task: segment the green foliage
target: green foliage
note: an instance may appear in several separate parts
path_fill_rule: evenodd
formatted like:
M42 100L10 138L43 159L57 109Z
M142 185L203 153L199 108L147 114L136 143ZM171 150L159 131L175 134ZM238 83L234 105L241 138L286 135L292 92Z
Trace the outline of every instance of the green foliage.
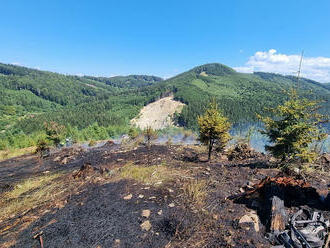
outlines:
M128 132L128 137L129 135L130 139L135 139L139 136L140 132L140 130L134 127L131 127Z
M162 81L163 79L159 77L154 76L142 75L130 75L128 76L117 76L109 78L103 77L93 77L87 76L83 77L85 78L105 83L105 84L121 88L137 88L151 85L158 82Z
M47 136L47 140L56 146L60 146L59 145L61 141L64 137L65 132L65 128L63 125L59 125L58 123L52 121L50 122L46 122L44 123L45 131Z
M175 119L178 124L194 130L198 130L197 117L202 114L209 100L215 98L217 103L221 108L224 115L229 118L230 122L234 124L245 122L254 122L258 121L255 114L266 115L265 107L270 108L283 103L287 98L282 92L289 89L297 84L295 77L285 76L269 73L260 73L248 74L238 73L231 69L221 64L209 64L197 67L189 71L167 80L162 83L172 87L175 98L187 104L183 109L180 115L175 116ZM330 92L328 88L323 85L312 80L300 78L299 94L311 100L324 100L322 110L324 114L330 114Z
M198 121L200 136L200 141L204 144L208 146L208 160L210 160L213 147L216 145L218 150L222 150L226 145L230 139L229 131L231 126L227 118L222 115L218 109L218 107L215 101L211 101L203 116L198 117Z
M318 113L317 111L320 107L320 101L314 101L298 96L296 91L292 90L287 101L283 104L271 109L272 117L258 117L265 123L265 130L263 133L267 135L272 144L265 147L267 151L271 152L276 158L279 158L283 161L294 161L311 162L316 159L317 154L309 148L309 145L316 141L318 142L325 139L327 135L320 130L320 125L324 120L324 116Z
M49 144L46 139L39 139L37 143L37 147L35 152L39 155L40 158L42 158L49 153L50 147L49 149Z
M130 125L130 120L135 117L143 106L160 98L173 93L175 98L187 104L180 114L175 114L175 119L177 123L189 129L198 130L197 117L203 114L209 100L215 98L223 113L232 123L253 122L257 120L255 113L265 114L264 107L271 107L281 104L286 100L281 91L289 88L295 84L296 78L267 73L243 74L221 64L210 64L199 66L170 79L164 80L154 76L136 75L113 77L109 78L72 76L26 68L19 66L0 64L0 149L9 148L22 148L28 146L35 146L40 138L45 136L44 127L45 122L55 122L67 128L64 136L70 137L75 141L97 140L111 137L128 132ZM326 100L322 103L324 115L330 113L330 90L326 84L322 85L312 80L300 79L300 94L312 100ZM310 94L311 89L314 94Z

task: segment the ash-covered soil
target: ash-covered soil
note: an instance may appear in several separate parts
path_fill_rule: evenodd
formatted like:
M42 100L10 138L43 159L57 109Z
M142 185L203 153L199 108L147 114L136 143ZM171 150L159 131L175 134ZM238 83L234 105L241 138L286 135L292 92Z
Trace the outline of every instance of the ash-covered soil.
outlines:
M29 155L0 162L0 192L3 199L23 181L35 177L57 173L61 176L50 182L56 186L54 195L41 195L45 199L34 206L0 218L0 247L40 247L39 238L33 239L34 235L42 231L43 247L226 247L271 247L265 236L268 223L264 216L259 216L261 207L258 201L246 203L231 201L228 197L243 193L266 177L274 177L280 171L270 168L269 157L256 153L238 160L222 155L216 155L210 163L206 162L206 153L198 146L153 146L149 149L143 146L133 147L116 145L111 142L102 147L86 150L74 148L63 149L40 161L35 155ZM306 179L317 189L321 196L327 196L330 179L329 173L310 172ZM330 218L330 209L321 204L312 206L315 210L322 211L325 217ZM288 206L287 212L303 207L312 208L307 199L306 204ZM12 200L3 200L0 205L3 208L12 204ZM23 193L28 197L34 194L39 188Z

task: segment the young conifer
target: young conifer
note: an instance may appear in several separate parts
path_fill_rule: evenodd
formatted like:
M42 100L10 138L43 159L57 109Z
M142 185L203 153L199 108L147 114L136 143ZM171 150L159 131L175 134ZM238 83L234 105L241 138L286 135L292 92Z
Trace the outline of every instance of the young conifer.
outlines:
M203 116L198 116L198 121L200 136L200 141L208 147L208 161L210 161L212 152L214 146L217 146L218 150L222 150L226 145L230 139L230 135L229 132L231 125L227 118L223 116L219 109L214 99L210 103Z
M266 150L270 152L275 157L281 159L282 162L288 161L297 162L297 161L304 162L311 162L315 160L317 156L317 154L309 148L311 143L320 141L326 138L327 134L322 132L320 128L320 124L326 121L324 116L318 113L317 111L320 107L320 102L311 100L298 96L296 90L292 89L289 95L289 99L282 105L277 106L276 108L271 108L272 117L259 117L264 123L265 129L262 133L267 135L271 144L265 146Z

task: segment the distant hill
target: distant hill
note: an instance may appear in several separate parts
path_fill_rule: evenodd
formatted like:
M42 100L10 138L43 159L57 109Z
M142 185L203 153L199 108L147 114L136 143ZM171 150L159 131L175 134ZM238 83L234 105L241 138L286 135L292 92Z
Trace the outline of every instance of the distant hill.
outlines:
M330 83L324 83L323 85L328 89L330 89Z
M325 101L323 111L325 113L330 113L330 106L328 101L330 100L330 92L326 85L308 79L300 78L298 87L296 77L279 75L277 74L260 72L251 74L239 73L224 65L215 63L213 64L208 64L196 67L195 68L163 82L169 88L173 87L175 98L187 104L178 118L179 123L184 126L191 128L196 128L196 119L203 111L207 102L211 98L217 99L219 106L232 122L237 123L256 121L256 113L265 114L265 107L273 107L284 101L287 96L284 92L292 87L297 87L300 94L312 99L319 99Z
M8 145L16 147L26 146L34 143L41 131L44 122L53 120L67 126L71 136L80 136L76 139L105 138L128 131L130 120L137 116L142 107L151 102L173 93L176 100L186 104L181 113L175 116L177 123L188 128L196 129L196 117L202 113L210 98L215 98L223 112L234 123L252 122L256 121L256 113L265 114L265 107L275 106L284 101L287 97L284 91L294 87L298 87L299 93L312 99L324 100L323 113L330 114L330 84L322 84L312 80L301 78L298 86L296 77L260 72L251 74L239 73L227 66L216 63L199 66L166 80L155 76L135 75L111 77L73 76L37 70L19 66L4 64L0 64L0 138L5 145L0 144L0 148ZM27 138L28 142L21 144Z
M89 79L107 84L108 85L121 88L126 88L126 87L130 88L148 86L161 81L163 80L162 78L154 76L142 75L128 75L130 76L125 76L105 77L96 77L86 76L83 78Z

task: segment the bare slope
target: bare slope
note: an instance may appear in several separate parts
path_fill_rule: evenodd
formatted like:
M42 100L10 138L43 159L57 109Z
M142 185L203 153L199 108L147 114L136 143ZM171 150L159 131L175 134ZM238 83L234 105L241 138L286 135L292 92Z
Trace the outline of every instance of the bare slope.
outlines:
M165 97L154 102L149 104L142 109L138 117L134 118L131 123L142 129L147 128L145 127L150 126L154 129L161 129L173 125L171 117L176 111L180 113L182 109L185 104L182 103L173 99L173 95L168 97Z

